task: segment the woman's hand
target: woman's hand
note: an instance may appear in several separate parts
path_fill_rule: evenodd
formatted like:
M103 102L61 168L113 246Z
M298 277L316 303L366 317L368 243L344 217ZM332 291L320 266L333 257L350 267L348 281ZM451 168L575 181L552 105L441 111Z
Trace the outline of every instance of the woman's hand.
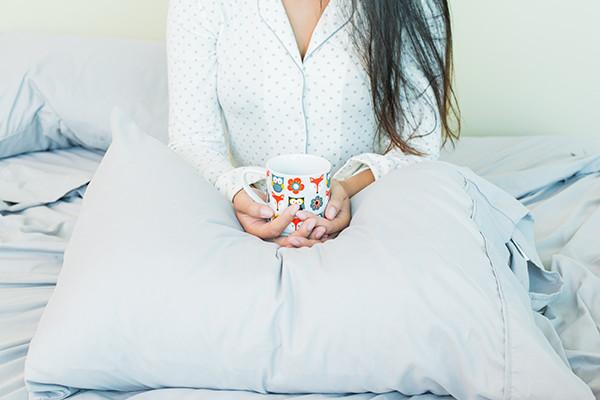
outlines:
M324 228L325 232L319 239L326 240L335 236L349 225L351 218L351 207L349 190L345 186L343 182L336 179L332 179L331 184L331 196L324 214L325 218L320 217L308 211L300 211L295 214L303 221L302 227L313 220L315 228L308 239L315 239L315 234L318 228Z
M286 237L280 236L284 230L295 218L299 208L297 204L288 207L280 213L278 217L271 221L267 220L273 216L274 212L269 206L255 202L244 190L240 190L233 198L233 204L237 218L245 231L265 240L271 240L283 247L309 247L319 242L325 232L325 228L315 228L317 221L307 222L303 222L299 230ZM256 191L261 198L266 199L266 195L260 191Z

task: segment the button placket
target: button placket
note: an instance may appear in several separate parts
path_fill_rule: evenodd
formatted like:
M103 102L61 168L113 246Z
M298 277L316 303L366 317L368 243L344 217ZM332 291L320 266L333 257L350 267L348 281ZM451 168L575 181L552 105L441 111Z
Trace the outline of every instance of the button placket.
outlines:
M308 149L308 119L306 111L306 103L305 105L307 94L307 82L306 65L302 63L302 67L300 71L302 76L302 86L301 97L302 115L302 119L304 126L304 153L307 153Z

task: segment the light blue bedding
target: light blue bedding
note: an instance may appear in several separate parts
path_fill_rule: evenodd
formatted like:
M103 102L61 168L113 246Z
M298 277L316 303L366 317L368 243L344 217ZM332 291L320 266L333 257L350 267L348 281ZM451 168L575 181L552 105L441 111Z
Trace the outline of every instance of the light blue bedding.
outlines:
M23 374L24 362L29 343L46 304L53 291L62 263L63 252L80 207L82 189L73 189L59 201L41 205L35 205L16 212L0 211L0 399L27 399L23 383ZM5 165L10 160L1 160L0 165L0 174ZM42 201L41 197L34 200L36 204Z
M106 150L111 139L108 123L111 108L117 104L124 108L157 137L166 142L167 122L167 81L165 47L163 42L117 38L85 37L28 32L0 32L0 53L2 57L0 68L0 159L31 151L65 148L78 145L88 148Z
M233 391L224 391L193 389L178 388L176 389L161 389L142 392L131 392L125 393L92 391L86 392L73 396L72 399L83 400L169 400L175 399L178 400L333 400L337 399L352 400L451 400L452 398L445 396L439 396L428 394L408 397L396 392L383 394L358 394L336 395L306 394L308 395L275 395L277 394L265 395L251 392Z
M598 241L600 230L600 168L594 154L600 154L600 143L590 138L587 143L571 139L568 143L557 143L561 138L523 139L470 139L461 144L455 153L446 155L445 159L469 166L506 190L523 199L537 220L535 231L539 253L546 267L561 272L566 283L560 298L545 313L553 316L552 321L573 370L592 387L596 397L600 398L599 364L600 342L598 331L599 311L600 248ZM0 212L0 398L25 399L22 371L25 352L43 308L51 292L62 261L62 252L69 237L80 206L83 188L74 187L59 201L40 195L37 202L28 193L30 205L24 209ZM197 399L254 399L262 396L251 393L172 389L141 393L120 394L110 393L81 393L76 398L134 398L138 400L170 398ZM355 395L352 399L405 399L397 394L375 396ZM11 159L0 160L0 173L11 163ZM314 396L299 396L304 399L336 398L340 396ZM71 167L76 169L79 162L74 155ZM433 396L421 396L414 399L438 399ZM80 164L82 170L89 169L89 165ZM270 396L284 400L290 396Z
M104 152L87 150L80 147L74 147L65 150L45 151L30 153L13 157L9 160L0 161L2 174L0 176L0 211L11 212L21 211L34 206L48 204L69 196L71 192L80 189L89 182Z
M284 249L242 231L229 202L166 146L143 132L125 113L115 112L112 119L113 142L87 188L84 202L65 253L59 280L30 344L25 369L26 385L33 399L62 399L82 390L109 390L126 391L180 387L293 394L316 393L388 393L449 395L461 399L561 400L571 396L581 400L594 399L591 389L572 372L552 329L545 334L536 326L547 320L531 310L543 307L560 291L560 277L539 267L528 210L512 196L470 170L442 161L427 161L391 172L352 198L353 221L336 239L309 249Z

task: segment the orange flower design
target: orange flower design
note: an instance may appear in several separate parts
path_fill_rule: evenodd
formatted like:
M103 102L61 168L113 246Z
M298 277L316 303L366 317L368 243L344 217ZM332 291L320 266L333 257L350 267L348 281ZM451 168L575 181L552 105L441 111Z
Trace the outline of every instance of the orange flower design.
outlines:
M288 190L292 191L293 193L297 195L300 191L304 190L304 184L303 184L301 179L299 178L295 178L293 179L289 179L288 182Z

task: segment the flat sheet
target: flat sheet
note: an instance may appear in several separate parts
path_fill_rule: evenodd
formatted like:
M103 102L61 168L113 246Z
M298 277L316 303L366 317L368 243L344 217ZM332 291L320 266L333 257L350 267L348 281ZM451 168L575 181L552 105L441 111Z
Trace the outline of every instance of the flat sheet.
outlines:
M68 150L37 152L13 157L8 161L2 162L0 170L0 211L19 211L36 205L45 204L59 200L71 191L76 190L89 182L96 168L103 156L103 152L86 150L80 147L74 147Z
M550 313L572 367L593 389L600 400L600 328L596 321L600 321L600 294L592 289L597 287L600 273L600 138L584 137L464 138L453 152L448 148L442 156L443 160L466 166L513 194L531 209L537 222L536 233L538 249L546 267L559 271L566 277L566 294L545 313ZM27 394L23 384L23 366L28 344L55 283L62 261L62 255L80 209L85 187L101 157L101 153L75 148L66 150L38 153L0 160L0 179L11 183L10 190L0 190L0 239L0 399L27 399ZM265 397L254 393L181 389L165 389L138 393L87 392L77 395L76 399L118 399L133 398L137 400L172 399L261 399ZM295 397L309 400L345 397L352 399L407 399L396 393L376 396L367 394L347 396L307 395ZM416 400L440 398L430 394L411 398ZM294 396L272 395L272 399L286 399ZM45 185L31 185L35 181L49 183ZM24 172L9 175L8 171Z
M0 160L0 175L5 178L13 176L9 190L4 186L0 186L0 204L11 205L0 210L0 399L27 399L23 381L24 362L29 342L54 287L62 264L62 256L80 208L85 184L89 181L100 158L93 152L86 152L78 147L67 151L36 153L11 159ZM42 184L32 187L30 178ZM50 161L57 161L53 168L47 168ZM60 191L59 200L53 199ZM71 181L71 186L64 184ZM95 158L95 163L90 162Z

